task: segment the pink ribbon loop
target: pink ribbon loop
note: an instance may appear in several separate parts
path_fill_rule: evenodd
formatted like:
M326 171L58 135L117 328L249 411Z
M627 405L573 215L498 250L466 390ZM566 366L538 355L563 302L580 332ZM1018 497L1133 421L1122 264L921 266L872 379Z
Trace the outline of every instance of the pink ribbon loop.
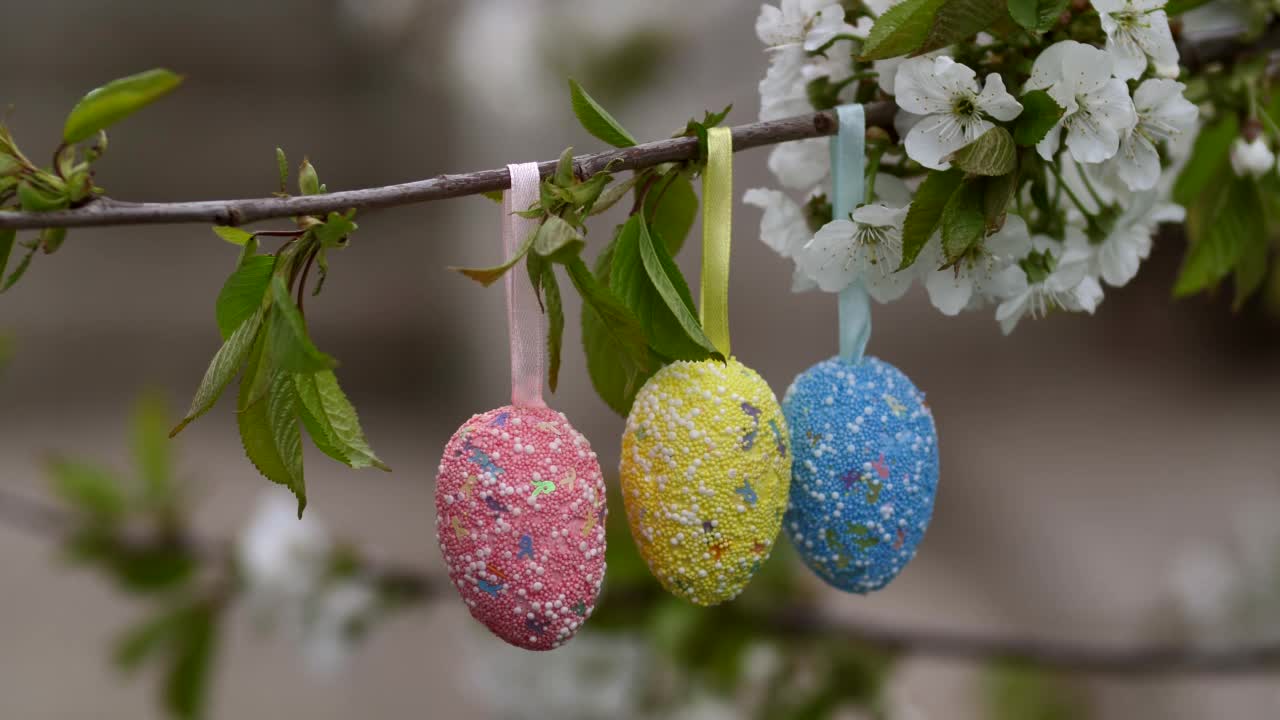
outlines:
M545 337L544 318L527 273L518 265L509 270L505 276L511 356L512 384L512 404L516 406L545 407L542 395L542 385L545 372ZM531 232L536 230L537 222L515 214L527 209L540 197L540 177L537 162L507 165L511 179L511 189L504 194L502 235L505 258L509 259L515 254Z

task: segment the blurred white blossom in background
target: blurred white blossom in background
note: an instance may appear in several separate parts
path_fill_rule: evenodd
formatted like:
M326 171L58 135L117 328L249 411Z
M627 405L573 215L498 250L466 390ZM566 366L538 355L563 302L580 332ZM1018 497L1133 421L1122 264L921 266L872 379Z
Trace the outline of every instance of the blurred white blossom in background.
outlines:
M254 621L288 634L298 646L308 669L318 674L332 674L341 670L360 637L360 632L379 604L376 592L369 583L358 577L333 577L335 543L314 510L298 519L295 499L285 489L273 489L264 492L237 545L237 557L245 585L246 603Z
M600 2L596 0L468 0L455 20L450 50L450 68L460 100L477 111L503 119L508 124L540 122L566 118L566 77L576 77L597 97L609 98L610 92L625 93L660 69L663 49L680 45L709 30L709 23L735 4L730 0L703 0L693 3L676 0L649 0L645 2ZM438 67L422 67L424 73L439 73ZM623 87L600 87L606 81Z
M585 633L555 651L535 654L509 646L468 623L460 632L465 653L458 669L463 688L495 717L513 720L552 718L563 720L632 717L641 692L648 682L654 659L652 652L644 641L632 635Z
M1274 521L1280 514L1280 507L1266 503L1250 507L1238 516L1232 536L1225 542L1200 541L1182 548L1175 556L1169 579L1172 598L1191 638L1200 644L1223 646L1244 642L1256 642L1280 638L1280 528Z

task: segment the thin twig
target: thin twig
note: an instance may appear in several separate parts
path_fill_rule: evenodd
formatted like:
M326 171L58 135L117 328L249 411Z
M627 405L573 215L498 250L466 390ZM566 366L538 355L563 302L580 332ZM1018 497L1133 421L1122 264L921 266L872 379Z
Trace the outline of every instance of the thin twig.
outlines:
M371 210L506 190L511 185L507 169L499 168L464 174L447 174L424 180L393 185L305 196L162 203L133 203L102 196L76 209L45 212L0 211L0 229L199 223L236 226L263 220L350 210ZM576 176L586 178L609 166L614 170L634 170L671 162L686 161L696 157L698 143L694 137L678 137L574 158ZM835 134L837 123L833 111L826 111L732 127L734 151ZM1183 65L1194 69L1280 46L1280 24L1274 24L1252 43L1240 44L1236 33L1199 33L1196 43L1179 42ZM866 104L866 125L892 131L896 106L891 100ZM547 177L555 171L557 160L539 162L540 176Z
M1202 648L1179 645L1099 646L1056 640L1008 637L937 629L906 628L869 621L836 618L807 606L774 609L752 621L759 627L793 637L839 639L870 646L883 651L963 661L1024 663L1047 669L1080 673L1094 673L1133 677L1169 674L1236 674L1265 672L1280 668L1280 641L1260 642L1230 647ZM40 538L63 535L80 524L77 514L0 488L0 523ZM423 602L445 597L448 582L437 574L402 566L364 562L364 575L378 586L398 593L400 597ZM234 547L228 542L213 542L190 537L129 537L129 542L179 542L204 561L225 560ZM620 594L606 592L601 602L634 602L636 598L627 599L625 590Z
M502 168L457 175L441 175L431 179L380 187L335 192L319 195L169 203L131 203L103 197L76 209L38 213L26 212L0 212L0 228L82 227L87 226L196 223L236 226L268 219L320 214L351 209L370 210L478 194L510 188L509 172ZM609 166L612 170L628 170L693 159L698 151L695 137L678 137L630 147L574 157L576 175L586 178ZM795 140L830 135L836 130L836 119L831 111L733 127L734 150L741 150ZM889 101L867 105L868 125L891 126L895 106ZM539 162L539 172L543 178L555 172L557 160Z

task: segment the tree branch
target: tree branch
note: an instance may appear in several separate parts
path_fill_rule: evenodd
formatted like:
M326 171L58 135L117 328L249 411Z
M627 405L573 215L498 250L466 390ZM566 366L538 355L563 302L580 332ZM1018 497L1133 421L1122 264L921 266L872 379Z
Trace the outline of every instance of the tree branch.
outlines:
M162 203L135 203L100 197L79 208L47 212L0 211L0 229L197 223L236 226L269 219L321 214L334 211L379 209L473 195L510 188L510 179L506 168L459 174L444 174L430 179L379 187L334 192L321 195ZM631 170L696 158L697 140L691 137L679 137L575 157L575 171L580 178L586 178L612 165L613 170ZM833 111L826 111L732 127L734 151L835 134L837 123ZM1271 25L1258 39L1246 44L1239 43L1237 34L1229 32L1199 34L1195 43L1179 41L1183 65L1193 69L1280 47L1280 23ZM892 131L896 105L885 100L866 104L866 125ZM557 160L540 161L538 170L543 178L554 172Z
M381 187L333 192L321 195L168 203L132 203L101 197L78 209L44 212L0 211L0 228L22 229L122 225L197 223L236 226L262 220L349 210L367 210L440 200L503 190L511 186L507 169L499 168L465 174L441 175L431 179ZM612 170L628 170L693 159L698 151L696 137L678 137L630 147L575 157L575 172L584 179L612 165ZM735 151L835 133L835 113L822 112L732 128ZM894 103L883 101L866 106L868 126L892 126ZM555 172L556 160L539 162L539 172L544 178Z
M1217 648L1201 648L1178 645L1148 645L1124 647L1095 646L1045 639L1006 637L937 629L924 629L885 625L877 622L836 618L806 605L777 609L752 619L755 626L792 637L829 638L835 637L888 652L974 662L1022 663L1052 670L1137 677L1170 674L1234 674L1263 672L1280 667L1280 640ZM81 518L73 512L0 488L0 524L38 537L61 536L78 526ZM447 596L450 583L436 574L408 567L366 561L361 565L365 578L405 599L425 602ZM211 542L194 537L162 538L140 535L122 539L134 545L179 542L201 560L212 563L224 560L234 551L230 542ZM602 595L601 603L619 602L635 604L646 599L623 590Z

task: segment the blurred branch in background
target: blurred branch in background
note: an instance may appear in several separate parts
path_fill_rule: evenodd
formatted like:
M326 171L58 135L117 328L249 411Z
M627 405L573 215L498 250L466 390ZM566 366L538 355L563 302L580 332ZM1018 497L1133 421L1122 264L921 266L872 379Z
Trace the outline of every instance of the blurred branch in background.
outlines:
M797 639L839 639L890 653L927 656L963 661L1012 663L1070 672L1144 676L1171 673L1245 673L1280 667L1280 640L1227 647L1200 647L1177 645L1110 647L1043 639L993 636L939 629L919 629L831 617L806 603L762 612L751 611L742 619L749 627ZM92 473L87 467L72 468L53 463L54 484L67 488L66 494L78 497L79 510L68 509L0 489L0 524L39 537L70 539L102 519L102 513L112 514L114 501L94 496L103 492L106 475L90 480ZM237 547L229 541L210 541L170 529L163 531L123 526L98 541L138 557L177 551L209 565L234 565ZM428 572L360 558L349 548L341 550L343 572L365 578L385 596L394 596L398 604L426 603L444 595L447 581ZM650 583L643 587L607 587L600 605L609 613L621 608L632 611L665 597Z

